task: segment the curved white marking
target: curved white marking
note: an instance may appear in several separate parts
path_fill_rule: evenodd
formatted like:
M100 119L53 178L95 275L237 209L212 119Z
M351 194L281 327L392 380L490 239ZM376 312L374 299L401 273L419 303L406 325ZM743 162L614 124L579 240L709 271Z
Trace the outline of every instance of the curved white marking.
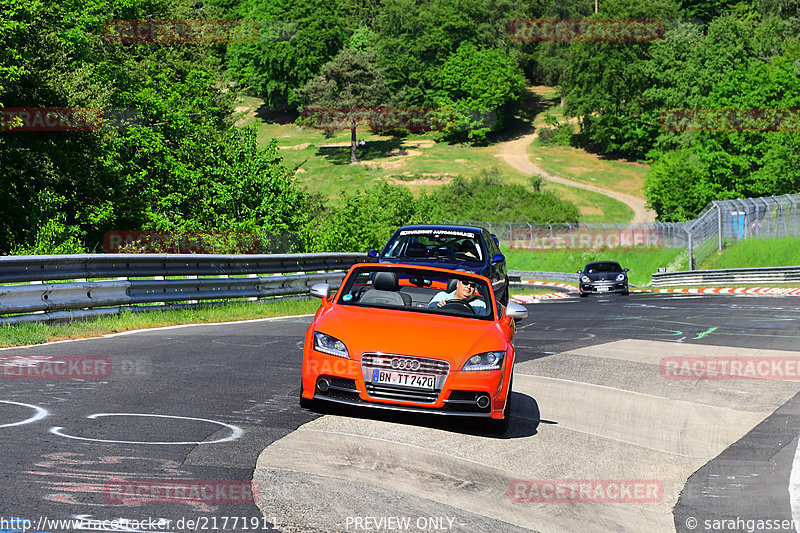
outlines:
M164 445L192 445L221 443L236 440L243 435L243 430L236 426L213 420L201 418L176 416L170 415L147 414L131 413L97 413L86 417L89 419L94 419L99 417L112 416L133 416L163 418L171 418L185 420L191 420L211 423L225 427L231 430L231 435L224 438L211 441L162 442L109 440L83 437L70 435L60 432L64 427L54 427L50 428L50 432L56 435L72 439L96 442L110 443L129 444Z
M41 407L34 405L18 402L4 400L0 400L0 403L4 403L26 407L36 410L36 414L29 418L18 422L0 425L0 428L18 426L35 422L48 416L49 412Z
M788 489L789 493L792 518L792 526L795 531L798 531L798 525L800 525L800 440L793 459L793 460Z

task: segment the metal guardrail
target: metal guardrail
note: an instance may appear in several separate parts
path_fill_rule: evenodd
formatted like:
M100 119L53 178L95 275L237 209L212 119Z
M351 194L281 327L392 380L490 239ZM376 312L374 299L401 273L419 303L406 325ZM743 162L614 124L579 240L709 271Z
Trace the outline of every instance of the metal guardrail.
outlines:
M709 285L732 284L775 283L800 282L800 265L791 267L776 267L706 270L692 270L688 271L652 274L651 286L660 287L674 285Z
M30 283L13 285L0 285L0 315L15 315L0 318L0 324L47 321L117 313L123 308L134 304L186 302L227 299L252 298L306 293L313 284L325 282L337 288L347 269L355 263L367 260L366 254L357 253L323 253L319 254L260 255L110 254L96 254L49 256L13 256L0 258L0 283ZM105 277L117 277L113 280L88 280ZM259 276L259 274L288 274L292 275ZM166 280L167 276L181 276Z
M516 281L521 279L526 280L556 281L560 281L576 283L579 281L579 277L577 273L552 272L540 271L527 271L509 270L508 274L510 281Z

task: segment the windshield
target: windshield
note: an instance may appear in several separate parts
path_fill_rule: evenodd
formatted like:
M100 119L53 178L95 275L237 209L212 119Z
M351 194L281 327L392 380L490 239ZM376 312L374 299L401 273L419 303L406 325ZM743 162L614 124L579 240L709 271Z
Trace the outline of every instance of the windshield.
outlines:
M585 271L590 274L594 273L598 273L613 272L613 273L622 272L622 268L618 263L614 262L604 262L602 263L596 263L587 265Z
M338 294L337 303L346 306L388 308L411 312L459 316L476 319L493 320L494 315L488 282L470 276L418 269L382 268L377 266L360 267L351 272Z
M483 253L477 233L468 231L429 229L411 229L399 231L387 245L384 257L401 258L449 258L462 260L483 261Z

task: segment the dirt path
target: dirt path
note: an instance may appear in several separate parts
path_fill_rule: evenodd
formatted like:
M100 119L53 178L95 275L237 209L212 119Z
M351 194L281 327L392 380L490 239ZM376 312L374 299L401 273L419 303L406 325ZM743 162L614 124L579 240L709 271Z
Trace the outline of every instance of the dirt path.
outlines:
M498 156L515 169L526 174L537 174L550 181L599 193L605 195L622 202L629 206L634 212L633 222L651 222L655 220L655 213L645 207L645 200L626 194L571 180L553 175L530 161L527 151L527 147L537 137L538 131L516 139L498 144Z

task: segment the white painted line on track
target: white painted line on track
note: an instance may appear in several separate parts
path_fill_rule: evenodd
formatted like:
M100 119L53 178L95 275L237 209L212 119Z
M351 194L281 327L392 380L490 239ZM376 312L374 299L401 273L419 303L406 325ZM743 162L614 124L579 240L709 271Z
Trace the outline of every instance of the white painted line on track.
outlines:
M78 440L105 443L128 444L157 445L189 445L212 444L234 441L240 438L245 432L237 426L214 420L202 418L157 414L135 413L98 413L85 417L88 419L95 419L101 417L115 417L120 416L137 417L170 418L206 422L222 426L232 431L230 436L210 441L167 442L134 441L112 440L82 437L65 434L61 432L64 427L54 427L50 428L50 433L63 437Z
M0 425L0 428L19 426L35 422L48 416L49 412L45 409L35 405L7 400L0 400L0 403L16 405L30 408L36 411L35 414L27 419L17 422Z

